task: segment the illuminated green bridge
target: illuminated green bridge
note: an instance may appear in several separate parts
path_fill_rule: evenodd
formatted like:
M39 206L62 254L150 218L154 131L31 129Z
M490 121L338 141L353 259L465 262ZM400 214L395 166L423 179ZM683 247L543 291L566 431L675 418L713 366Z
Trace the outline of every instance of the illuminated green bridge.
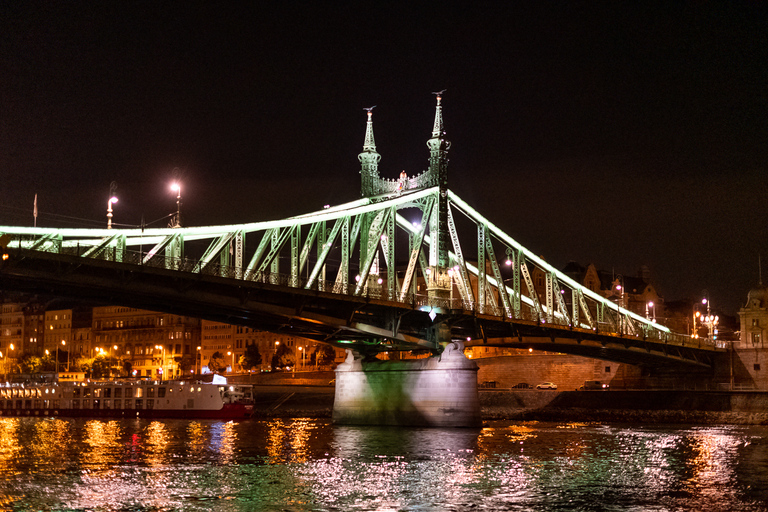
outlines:
M73 297L101 303L177 313L301 336L368 354L385 351L423 349L439 354L452 341L467 345L508 346L577 354L614 361L657 366L710 366L719 348L713 343L675 333L600 296L546 263L471 207L447 186L447 154L450 144L445 138L439 94L432 136L427 142L430 151L429 168L420 174L391 179L380 178L370 109L361 160L361 200L286 219L235 225L149 229L63 229L0 227L6 241L8 258L0 263L0 288Z

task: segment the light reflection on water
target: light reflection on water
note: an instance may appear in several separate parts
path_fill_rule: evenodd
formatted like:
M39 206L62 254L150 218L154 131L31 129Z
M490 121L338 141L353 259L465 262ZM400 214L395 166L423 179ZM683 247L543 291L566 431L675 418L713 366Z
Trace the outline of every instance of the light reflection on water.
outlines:
M154 510L287 510L291 511L482 510L768 510L768 427L744 426L684 427L614 425L575 423L495 422L481 429L433 429L333 426L326 420L297 419L233 422L208 421L82 420L0 418L0 508L22 510Z

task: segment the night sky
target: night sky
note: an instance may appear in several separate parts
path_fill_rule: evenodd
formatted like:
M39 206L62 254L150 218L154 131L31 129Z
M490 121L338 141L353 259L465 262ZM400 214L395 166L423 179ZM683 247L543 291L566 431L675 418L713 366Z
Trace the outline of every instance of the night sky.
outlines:
M301 2L206 3L106 2L2 2L0 11L0 225L32 225L33 195L38 194L39 226L103 227L110 182L118 184L114 221L120 226L160 220L175 209L175 196L168 189L175 167L182 170L184 225L239 223L296 215L359 198L359 161L366 121L364 107L374 105L374 128L382 177L425 170L434 112L434 91L447 89L443 99L446 134L450 142L449 186L496 225L560 269L571 260L630 275L649 265L656 288L667 300L696 299L707 289L715 309L734 314L758 281L758 256L768 261L768 4L764 2L697 2L648 2L530 2L494 8L440 1L426 4Z

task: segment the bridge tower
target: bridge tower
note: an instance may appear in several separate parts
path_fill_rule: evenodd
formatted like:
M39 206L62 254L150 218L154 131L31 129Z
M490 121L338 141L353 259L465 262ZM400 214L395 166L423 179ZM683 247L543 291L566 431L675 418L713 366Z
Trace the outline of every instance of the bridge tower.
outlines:
M430 220L430 232L433 242L430 247L429 262L429 273L427 285L428 294L431 299L449 299L451 290L451 278L448 273L450 265L448 247L449 241L448 222L447 175L448 153L450 142L446 140L442 114L441 96L444 91L436 93L436 109L433 127L432 136L427 142L430 153L428 174L436 181L439 188L439 194L437 200L437 207L433 210Z

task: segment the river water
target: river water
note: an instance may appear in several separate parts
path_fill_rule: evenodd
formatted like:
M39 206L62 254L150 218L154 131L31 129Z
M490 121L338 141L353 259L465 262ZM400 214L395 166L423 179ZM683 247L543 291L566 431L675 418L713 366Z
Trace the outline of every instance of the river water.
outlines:
M768 426L671 426L585 423L491 422L481 429L429 429L333 426L328 419L280 419L233 422L177 420L111 420L0 418L0 510L152 511L246 511L475 511L580 510L589 511L768 510Z

